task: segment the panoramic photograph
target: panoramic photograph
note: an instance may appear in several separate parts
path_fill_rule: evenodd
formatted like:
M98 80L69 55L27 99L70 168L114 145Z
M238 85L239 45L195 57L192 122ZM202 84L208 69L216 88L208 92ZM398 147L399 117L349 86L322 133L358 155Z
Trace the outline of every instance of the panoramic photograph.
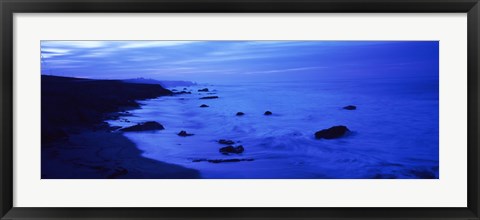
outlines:
M40 41L41 85L41 179L439 179L439 41L165 41L54 41Z

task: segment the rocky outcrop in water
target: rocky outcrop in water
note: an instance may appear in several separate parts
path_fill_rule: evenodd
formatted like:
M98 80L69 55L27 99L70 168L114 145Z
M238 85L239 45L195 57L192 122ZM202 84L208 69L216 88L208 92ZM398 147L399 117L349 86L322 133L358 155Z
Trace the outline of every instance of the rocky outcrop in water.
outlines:
M240 145L236 147L230 146L223 147L219 149L219 152L223 154L229 154L233 153L236 154L243 153L244 151L244 147L241 145Z
M250 158L239 159L235 158L236 159L196 159L191 161L194 162L203 162L218 163L233 162L250 161L254 161L254 159Z
M344 107L343 108L343 109L348 110L356 110L357 107L353 105L349 105Z
M231 145L235 143L233 140L220 139L219 141L218 139L218 143L220 144Z
M204 97L199 98L201 99L216 99L220 97L217 96L206 96Z
M236 116L242 116L246 114L242 112L238 112L237 111Z
M149 122L140 123L136 125L121 129L119 130L127 132L136 131L140 131L157 130L161 130L165 129L164 126L157 122L153 121L149 121Z
M263 114L266 115L272 115L272 112L271 111L267 111Z
M198 92L209 92L209 89L207 88L203 88L205 89L199 89Z
M200 105L201 108L210 107L208 105L204 104Z
M187 133L187 132L183 130L181 131L176 135L184 137L190 136L193 136L194 134Z
M321 130L316 132L315 134L315 138L318 139L332 139L339 138L346 134L349 130L346 126L341 125L339 126L334 126L330 128Z
M174 94L191 94L191 92L187 91L182 91L178 92L174 92ZM172 91L173 91L173 90L172 89Z

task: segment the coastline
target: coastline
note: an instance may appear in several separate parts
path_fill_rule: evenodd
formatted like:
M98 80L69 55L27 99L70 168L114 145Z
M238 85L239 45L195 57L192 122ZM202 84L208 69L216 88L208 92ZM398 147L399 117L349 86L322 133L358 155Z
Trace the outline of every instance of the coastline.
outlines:
M114 80L94 80L64 77L42 76L42 124L41 173L42 179L161 179L165 178L174 179L187 179L200 178L199 171L146 158L141 155L142 151L131 141L120 132L112 132L113 128L108 125L105 120L118 117L123 114L127 114L126 110L139 108L140 106L136 101L159 97L165 95L172 95L173 93L159 85L130 83Z

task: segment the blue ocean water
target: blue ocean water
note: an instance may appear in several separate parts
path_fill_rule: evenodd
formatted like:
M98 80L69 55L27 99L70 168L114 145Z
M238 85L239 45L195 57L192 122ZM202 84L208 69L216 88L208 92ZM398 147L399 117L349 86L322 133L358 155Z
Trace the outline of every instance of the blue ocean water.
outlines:
M401 178L410 179L439 178L439 111L438 78L417 78L412 76L401 78L381 78L331 79L279 82L278 81L209 83L185 88L193 93L162 97L141 102L143 108L131 111L132 115L108 123L118 126L129 126L146 121L156 121L165 126L164 131L127 132L123 134L135 143L143 152L144 157L175 164L199 170L202 178L229 178L324 179L358 178L362 179L381 178ZM351 131L345 137L331 140L315 139L314 132L338 125L346 125ZM230 139L244 146L245 151L238 155L224 155L218 152L223 145L216 142L220 139ZM249 161L223 163L193 162L206 159L254 159ZM176 135L181 129L195 135L184 137ZM217 95L218 99L203 100L198 98L210 95ZM357 105L357 110L346 110L341 108L348 105ZM212 94L196 91L202 88L208 88ZM235 116L238 111L245 112L244 116ZM274 114L268 116L262 115L267 110ZM200 104L208 104L209 108L200 108ZM169 89L185 90L183 87Z

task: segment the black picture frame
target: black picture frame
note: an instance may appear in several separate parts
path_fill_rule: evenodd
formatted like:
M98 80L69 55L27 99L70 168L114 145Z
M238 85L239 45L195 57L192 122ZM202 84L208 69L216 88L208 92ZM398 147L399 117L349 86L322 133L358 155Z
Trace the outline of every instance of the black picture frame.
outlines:
M479 101L479 44L480 6L478 0L315 0L152 0L86 0L82 1L52 0L0 0L1 16L0 67L1 100L0 165L0 213L1 219L145 219L153 219L394 219L479 219L479 158ZM400 13L416 12L437 13L451 13L460 12L468 14L468 184L468 207L464 208L274 208L25 208L13 207L13 113L13 34L13 13L48 13L126 13L138 13L206 12L213 13L220 12L235 13L256 12L275 13L283 12L300 13Z

